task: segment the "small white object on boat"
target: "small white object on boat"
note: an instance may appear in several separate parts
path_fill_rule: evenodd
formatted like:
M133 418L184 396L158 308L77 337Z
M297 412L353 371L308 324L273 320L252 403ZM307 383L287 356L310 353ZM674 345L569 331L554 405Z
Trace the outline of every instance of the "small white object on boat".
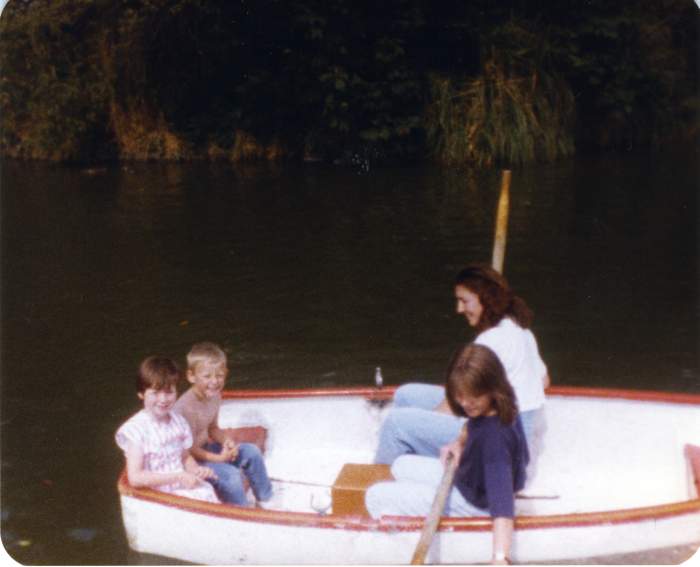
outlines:
M329 503L330 488L345 463L372 463L380 424L388 410L393 388L342 389L226 392L220 415L220 427L264 426L268 432L265 459L278 496L266 509L207 503L152 490L132 488L122 473L118 485L127 540L133 550L203 564L408 564L420 535L423 517L386 517L376 521L365 516L334 515ZM700 544L700 501L686 445L700 445L700 395L565 387L553 387L548 390L544 442L535 473L525 491L534 498L516 500L516 518L512 554L513 562L554 561L641 551L679 545ZM487 563L491 556L491 518L443 518L427 558L427 563Z

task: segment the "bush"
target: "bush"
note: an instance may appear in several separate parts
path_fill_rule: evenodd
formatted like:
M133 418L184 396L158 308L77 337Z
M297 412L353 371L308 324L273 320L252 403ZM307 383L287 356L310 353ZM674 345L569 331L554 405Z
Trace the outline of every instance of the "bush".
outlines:
M510 21L505 27L495 30L486 43L492 44L479 77L459 80L442 76L432 76L431 81L432 101L427 110L426 125L428 140L433 153L439 161L449 164L471 163L480 166L506 165L515 166L534 161L550 161L574 154L573 133L575 106L573 94L566 82L538 65L538 58L533 55L541 50L536 35ZM505 36L514 41L521 40L519 48L503 45Z

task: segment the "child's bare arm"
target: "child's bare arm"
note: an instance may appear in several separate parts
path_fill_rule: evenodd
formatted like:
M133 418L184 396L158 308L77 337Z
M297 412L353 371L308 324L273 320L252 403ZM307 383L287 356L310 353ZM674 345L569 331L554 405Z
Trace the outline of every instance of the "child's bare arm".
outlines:
M227 431L219 427L216 420L209 425L208 432L210 438L214 441L223 445L224 441L228 438Z
M201 479L216 479L217 477L216 473L208 467L199 465L189 450L183 450L183 465L185 470L190 473Z
M143 452L140 447L132 443L130 443L125 452L127 467L127 476L130 484L135 487L155 487L167 484L172 484L179 483L188 488L195 486L199 481L197 477L186 471L167 473L149 471L145 470L143 465L144 459Z
M200 461L221 462L224 460L219 453L214 453L206 450L202 447L192 446L190 450L191 455L196 459Z

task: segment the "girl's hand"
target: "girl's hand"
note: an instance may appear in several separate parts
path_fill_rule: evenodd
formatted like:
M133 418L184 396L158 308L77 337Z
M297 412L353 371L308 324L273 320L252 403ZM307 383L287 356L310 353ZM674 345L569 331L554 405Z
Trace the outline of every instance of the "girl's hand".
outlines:
M208 467L204 466L199 466L193 472L198 478L203 480L210 479L214 479L214 480L218 478L216 474L213 470Z
M442 447L440 450L440 460L444 467L446 465L448 456L451 455L454 460L459 461L463 447L459 439L457 439L451 443Z
M193 488L197 486L202 481L198 478L196 474L191 473L186 471L179 474L178 478L178 482L185 488Z

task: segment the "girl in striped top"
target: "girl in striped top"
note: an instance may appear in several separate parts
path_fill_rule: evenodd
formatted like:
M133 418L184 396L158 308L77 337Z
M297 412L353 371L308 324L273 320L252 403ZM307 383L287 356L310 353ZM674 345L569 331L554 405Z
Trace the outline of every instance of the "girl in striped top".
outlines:
M145 406L118 428L115 437L116 443L124 452L126 459L127 476L130 484L135 487L150 487L164 492L212 502L219 502L212 485L205 480L216 477L211 469L198 465L188 450L193 442L191 430L186 420L178 414L170 412L177 398L176 384L181 375L177 366L171 359L153 355L141 363L137 379L137 394Z

